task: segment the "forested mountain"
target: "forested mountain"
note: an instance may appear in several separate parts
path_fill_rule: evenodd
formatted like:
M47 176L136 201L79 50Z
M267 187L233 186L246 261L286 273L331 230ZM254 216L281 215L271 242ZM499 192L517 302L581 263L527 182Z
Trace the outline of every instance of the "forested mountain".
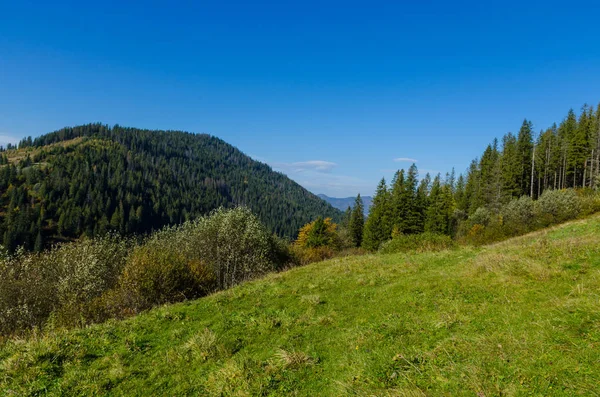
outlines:
M355 197L338 198L334 197L330 197L324 194L318 194L317 196L326 201L334 207L342 211L346 211L348 207L353 207L355 203ZM364 214L368 215L369 210L372 203L372 197L368 196L361 196L364 207Z
M19 245L38 250L51 241L103 234L112 230L123 234L144 233L168 224L176 224L208 212L217 207L248 206L274 232L283 237L294 237L300 227L318 216L326 216L340 219L341 213L282 174L275 172L267 165L253 160L234 147L215 137L178 131L155 131L96 124L67 128L32 139L27 137L15 148L3 149L0 158L0 234L4 246L10 250Z

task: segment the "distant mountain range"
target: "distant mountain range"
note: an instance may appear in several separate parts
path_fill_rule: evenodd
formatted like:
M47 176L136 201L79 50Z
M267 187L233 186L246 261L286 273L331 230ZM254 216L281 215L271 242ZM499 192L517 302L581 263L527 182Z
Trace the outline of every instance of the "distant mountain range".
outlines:
M318 197L329 203L332 207L345 211L349 207L353 207L356 198L354 197L338 198L330 197L326 195L322 194L318 194ZM372 203L372 196L361 196L363 202L365 215L367 216Z

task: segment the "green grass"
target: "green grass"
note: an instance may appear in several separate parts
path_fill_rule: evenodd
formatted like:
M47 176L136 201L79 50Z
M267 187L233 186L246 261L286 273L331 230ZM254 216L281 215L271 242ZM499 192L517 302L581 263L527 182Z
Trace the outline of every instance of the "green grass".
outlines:
M592 396L600 394L600 217L597 216L478 249L468 248L428 254L403 254L339 258L280 273L196 301L162 307L125 321L114 321L85 329L55 332L25 341L11 340L0 347L0 395L255 395L376 395L389 396L450 395L486 396L507 395L573 395Z

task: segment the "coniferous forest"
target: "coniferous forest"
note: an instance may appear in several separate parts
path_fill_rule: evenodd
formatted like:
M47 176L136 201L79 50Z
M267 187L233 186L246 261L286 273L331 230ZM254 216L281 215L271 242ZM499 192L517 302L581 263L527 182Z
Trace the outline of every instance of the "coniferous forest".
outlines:
M287 238L295 237L300 227L320 215L340 219L341 213L282 174L275 172L267 165L253 160L234 147L215 137L176 131L154 131L95 124L63 129L39 137L23 139L17 148L10 146L0 153L0 232L3 246L12 252L17 246L38 251L57 241L69 240L83 236L94 237L112 230L124 235L145 233L172 224L178 224L208 213L217 207L248 206L272 232Z
M394 236L427 232L451 235L455 237L482 235L485 228L507 229L508 222L512 220L516 225L510 226L524 231L532 229L527 223L534 221L533 201L544 197L544 217L553 212L569 211L569 195L575 195L573 191L552 198L550 193L566 189L576 189L580 196L600 186L600 104L596 109L585 104L578 115L571 109L561 122L536 133L530 120L524 120L517 133L507 133L500 141L496 139L488 145L480 157L473 160L465 173L456 177L454 170L449 173L432 177L428 174L419 178L417 167L413 164L408 170L398 170L389 186L383 178L377 188L371 209L364 228L363 247L369 250L376 250ZM515 235L516 231L497 231L489 239L500 239L502 233ZM552 222L538 219L542 227Z

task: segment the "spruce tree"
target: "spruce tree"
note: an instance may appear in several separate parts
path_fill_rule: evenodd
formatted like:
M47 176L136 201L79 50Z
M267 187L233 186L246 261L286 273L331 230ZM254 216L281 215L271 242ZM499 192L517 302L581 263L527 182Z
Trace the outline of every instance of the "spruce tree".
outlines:
M391 213L392 229L396 229L402 232L406 229L406 215L408 203L406 202L405 185L405 172L404 169L397 171L392 182L391 194L390 213Z
M525 119L519 131L517 143L517 148L520 164L520 190L519 195L530 195L531 174L533 150L533 126L531 122Z
M420 209L417 200L418 171L416 165L412 164L408 171L404 187L403 193L405 205L405 226L403 232L407 234L420 233L421 216Z
M452 213L454 209L454 203L450 186L446 184L442 184L440 175L438 173L433 182L429 199L429 206L427 210L427 215L425 225L425 231L435 233L450 234L450 224Z
M352 241L355 247L360 247L362 243L363 238L364 218L364 206L360 194L358 194L355 201L354 207L353 207L349 224L349 230Z
M363 238L363 242L362 246L369 251L376 251L380 246L384 242L391 238L390 201L390 194L387 188L386 181L382 178L377 188L364 228Z

